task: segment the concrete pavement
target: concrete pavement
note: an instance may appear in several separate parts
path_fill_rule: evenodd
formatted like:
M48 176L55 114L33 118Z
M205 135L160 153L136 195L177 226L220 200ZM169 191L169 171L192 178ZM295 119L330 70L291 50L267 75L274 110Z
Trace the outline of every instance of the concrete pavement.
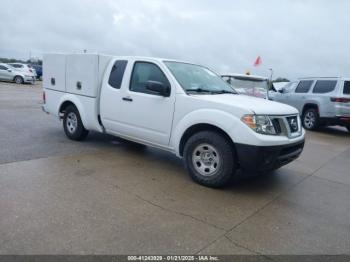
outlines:
M186 174L179 159L169 153L145 147L139 147L113 137L92 133L85 142L73 142L66 139L59 121L43 113L40 108L41 90L39 85L34 86L0 83L0 254L210 254L350 254L350 134L339 128L328 128L318 132L308 132L305 149L301 158L272 174L239 182L225 189L215 190L195 184Z

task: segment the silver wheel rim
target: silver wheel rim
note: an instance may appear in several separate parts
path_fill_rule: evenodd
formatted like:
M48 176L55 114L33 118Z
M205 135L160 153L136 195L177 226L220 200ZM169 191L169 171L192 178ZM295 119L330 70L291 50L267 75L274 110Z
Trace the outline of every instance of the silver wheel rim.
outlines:
M67 129L71 134L74 133L77 128L78 123L77 121L77 117L75 113L74 112L70 112L70 114L69 112L67 116L66 125Z
M15 81L17 84L21 84L21 79L18 77L16 77Z
M305 115L304 119L304 123L305 127L310 129L311 127L312 129L316 121L316 117L314 113L312 112L307 112Z
M193 150L192 157L192 162L195 170L200 174L204 176L210 176L215 175L218 171L220 167L221 162L220 160L220 156L217 151L216 148L211 145L204 143L199 145Z

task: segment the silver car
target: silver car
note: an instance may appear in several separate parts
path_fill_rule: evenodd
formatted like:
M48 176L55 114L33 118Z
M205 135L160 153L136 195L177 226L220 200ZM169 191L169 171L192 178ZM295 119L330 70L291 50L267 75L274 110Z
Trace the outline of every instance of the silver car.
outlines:
M15 68L19 71L21 71L25 73L27 74L25 75L31 75L29 76L33 75L35 77L37 76L36 71L32 66L27 64L21 63L10 63L7 65L9 65Z
M3 81L7 81L14 82L18 84L27 83L33 83L35 82L35 78L33 74L28 74L13 67L7 64L1 63L0 64L0 80Z
M303 126L309 130L314 130L321 126L341 125L347 128L350 133L350 78L336 77L313 77L311 78L303 78L288 84L278 92L273 93L269 93L270 100L274 100L280 102L293 106L298 109L301 115Z

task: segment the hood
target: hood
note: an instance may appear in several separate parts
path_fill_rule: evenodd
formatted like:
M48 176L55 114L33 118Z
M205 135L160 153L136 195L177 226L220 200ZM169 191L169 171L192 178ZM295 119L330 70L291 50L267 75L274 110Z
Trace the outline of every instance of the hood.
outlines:
M295 108L288 105L268 100L244 95L234 94L219 94L217 95L196 95L197 98L210 102L214 103L218 103L229 106L238 107L242 109L246 109L251 111L256 114L273 115L280 115L297 114L299 111Z

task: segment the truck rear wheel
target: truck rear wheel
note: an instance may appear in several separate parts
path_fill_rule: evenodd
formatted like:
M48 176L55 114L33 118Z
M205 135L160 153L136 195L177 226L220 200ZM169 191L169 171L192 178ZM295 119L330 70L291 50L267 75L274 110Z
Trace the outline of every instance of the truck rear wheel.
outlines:
M79 141L84 140L88 134L89 131L85 129L81 120L81 118L79 112L75 106L69 105L66 109L64 113L63 122L63 126L65 133L68 138L72 140Z
M236 168L235 153L229 142L225 137L216 132L210 131L202 131L195 134L191 137L189 139L185 145L183 158L185 166L191 178L200 184L211 187L221 187L229 183L235 172Z
M305 111L302 116L302 122L305 129L310 130L316 130L319 126L319 116L317 110L314 108L310 108L306 110Z

